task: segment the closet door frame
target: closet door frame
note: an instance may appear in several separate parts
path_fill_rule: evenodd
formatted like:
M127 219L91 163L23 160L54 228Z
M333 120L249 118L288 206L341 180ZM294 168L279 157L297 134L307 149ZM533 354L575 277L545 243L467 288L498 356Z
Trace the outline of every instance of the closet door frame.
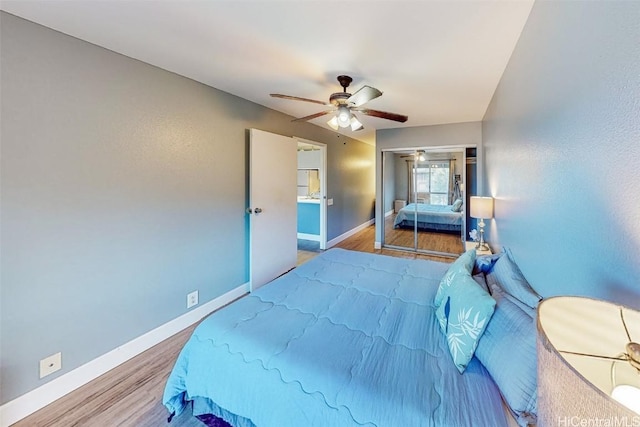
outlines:
M384 207L390 202L385 198L387 191L385 186L388 182L385 172L391 157L396 154L403 154L416 156L418 150L423 150L426 152L438 152L459 153L461 157L460 171L465 214L462 222L460 239L463 251L467 227L466 220L466 215L468 208L466 201L467 195L466 196L467 178L476 179L478 177L466 177L466 148L476 148L476 145L462 145L454 146L430 147L426 146L382 149L381 175L382 209L383 221L382 219L381 247L385 248L405 251L448 258L454 258L460 255L450 253L418 248L418 240L417 205L414 211L414 227L413 232L414 238L413 247L403 246L388 244L386 240L387 235L386 214ZM414 181L413 190L413 200L417 200L417 187ZM411 173L412 179L416 180L416 173ZM394 206L396 197L392 198L392 206ZM416 169L416 163L414 163L412 168ZM412 201L408 198L407 205Z

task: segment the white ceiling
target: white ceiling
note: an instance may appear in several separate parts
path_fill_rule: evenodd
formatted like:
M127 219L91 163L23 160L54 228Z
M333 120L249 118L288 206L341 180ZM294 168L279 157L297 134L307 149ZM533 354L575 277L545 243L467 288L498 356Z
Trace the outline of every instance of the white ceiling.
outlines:
M187 77L295 117L300 117L322 111L324 107L316 104L272 98L270 92L328 101L331 93L343 90L335 79L340 73L352 76L351 93L366 84L382 90L384 95L364 105L368 108L409 115L405 124L358 115L365 131L343 133L372 143L375 129L417 126L482 120L484 114L529 14L534 0L457 0L425 1L289 0L207 0L1 0L0 8L10 13ZM325 128L328 115L311 121Z

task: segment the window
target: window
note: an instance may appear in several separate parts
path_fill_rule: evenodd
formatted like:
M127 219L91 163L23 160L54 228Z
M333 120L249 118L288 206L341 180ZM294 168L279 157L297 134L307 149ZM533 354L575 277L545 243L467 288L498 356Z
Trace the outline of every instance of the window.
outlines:
M434 161L417 167L413 169L416 192L418 193L418 198L421 198L421 195L429 195L429 204L447 205L449 197L450 171L448 162L440 162Z

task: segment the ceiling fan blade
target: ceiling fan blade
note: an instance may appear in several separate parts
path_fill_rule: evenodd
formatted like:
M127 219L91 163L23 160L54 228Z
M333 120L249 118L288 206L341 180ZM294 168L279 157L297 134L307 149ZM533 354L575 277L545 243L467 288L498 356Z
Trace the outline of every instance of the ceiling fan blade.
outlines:
M348 98L347 102L351 104L356 107L358 107L382 95L382 92L375 88L365 85Z
M314 103L322 105L330 105L329 103L321 101L306 98L279 94L270 94L271 97L281 98L284 99L301 101Z
M408 120L408 116L387 112L377 110L365 109L354 108L354 110L370 116L391 120L404 123Z
M329 111L325 111L317 113L303 117L292 120L293 122L302 121L306 121L329 114L333 112L333 110L327 110Z

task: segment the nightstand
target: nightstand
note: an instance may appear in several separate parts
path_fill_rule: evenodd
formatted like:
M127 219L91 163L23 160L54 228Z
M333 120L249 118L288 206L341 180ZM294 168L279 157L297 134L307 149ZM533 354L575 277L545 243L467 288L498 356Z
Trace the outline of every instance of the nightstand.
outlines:
M467 251L476 247L477 243L478 242L468 241L466 242L465 243L465 250ZM491 249L486 250L482 250L476 249L476 255L491 255L492 253Z

